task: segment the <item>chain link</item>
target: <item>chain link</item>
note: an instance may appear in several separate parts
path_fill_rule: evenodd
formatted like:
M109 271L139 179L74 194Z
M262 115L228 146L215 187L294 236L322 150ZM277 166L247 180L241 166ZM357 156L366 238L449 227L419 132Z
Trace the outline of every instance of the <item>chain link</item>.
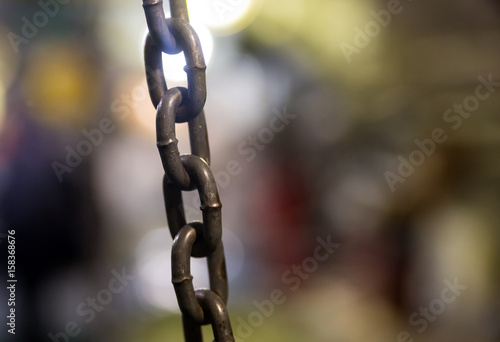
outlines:
M171 18L165 18L162 0L142 0L149 32L145 42L144 52L147 82L151 100L157 111L156 124L157 144L165 174L163 182L163 190L169 230L174 240L172 248L172 281L181 312L185 340L191 342L202 342L201 325L211 324L216 342L235 342L226 306L228 295L226 267L222 238L221 204L214 176L210 168L210 154L205 116L203 110L206 99L206 90L205 63L199 39L189 22L186 0L170 0ZM162 53L175 54L183 51L186 60L187 88L179 87L168 89L163 72ZM210 281L210 290L195 290L190 272L190 257L206 257ZM200 198L203 221L186 223L181 191L189 191L197 189ZM178 149L178 141L175 134L175 124L188 122L191 154L181 156Z

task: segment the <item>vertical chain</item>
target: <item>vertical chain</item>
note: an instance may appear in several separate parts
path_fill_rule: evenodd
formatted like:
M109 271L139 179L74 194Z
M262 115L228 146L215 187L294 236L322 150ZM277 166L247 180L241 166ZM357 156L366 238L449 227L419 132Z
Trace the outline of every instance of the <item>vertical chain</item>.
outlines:
M221 204L214 176L210 168L210 155L206 122L203 110L206 98L205 62L197 34L189 24L189 20L186 0L170 0L171 18L165 18L162 0L142 0L149 31L145 44L145 58L146 74L150 98L157 111L156 123L157 144L165 174L163 182L164 199L169 229L174 240L172 248L172 281L181 313L185 340L191 342L202 342L201 325L211 324L216 342L235 342L226 306L228 293L225 257L221 238L222 234ZM188 87L168 88L163 74L162 53L175 54L183 51L185 58ZM190 257L206 257L210 281L210 290L195 290L190 272ZM197 189L200 198L203 221L187 223L185 216L182 198L182 191L188 191ZM191 154L181 156L177 147L178 141L175 134L175 123L188 122Z

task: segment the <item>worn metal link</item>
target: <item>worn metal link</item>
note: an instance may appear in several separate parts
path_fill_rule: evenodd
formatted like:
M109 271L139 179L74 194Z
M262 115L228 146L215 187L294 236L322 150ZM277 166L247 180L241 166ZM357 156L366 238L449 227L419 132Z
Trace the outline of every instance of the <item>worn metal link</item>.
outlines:
M172 248L172 281L181 311L191 320L200 324L207 323L203 310L197 300L192 281L193 277L190 273L190 258L192 254L193 246L197 238L197 229L191 225L185 225L179 232L175 238ZM219 243L215 250L207 256L210 282L210 290L217 294L224 304L227 300L227 294L228 290L227 283L226 269L224 253L222 243Z
M199 40L193 28L183 19L170 19L173 34L178 41L184 52L186 63L185 70L187 74L187 78L188 88L180 87L173 88L181 92L182 96L175 120L179 123L186 122L197 116L203 108L206 98L206 80L205 73L206 67ZM163 72L163 68L161 56L162 51L160 46L155 41L151 33L149 33L145 45L145 61L147 73L148 86L152 103L156 108L164 96L167 88Z
M205 63L199 39L189 22L186 0L170 0L171 18L165 18L162 0L142 0L149 32L144 47L147 83L151 100L157 111L156 123L157 145L165 173L163 181L163 189L168 225L174 241L172 248L172 281L181 312L185 340L191 342L203 342L200 325L211 324L216 342L233 342L234 338L226 306L228 295L226 267L222 237L222 229L221 204L214 176L210 168L210 155L206 122L203 110L206 99L206 90ZM179 87L168 89L163 72L162 53L175 54L183 51L186 60L187 88ZM190 257L206 257L210 283L210 290L195 290L192 282L193 278L190 272ZM186 222L182 197L182 191L190 191L196 189L200 198L202 217L202 222ZM191 154L181 156L178 149L178 142L175 132L175 124L188 122Z
M215 341L233 342L235 341L232 330L227 309L225 304L219 296L212 291L204 290L196 290L196 296L204 311L209 318L215 338Z

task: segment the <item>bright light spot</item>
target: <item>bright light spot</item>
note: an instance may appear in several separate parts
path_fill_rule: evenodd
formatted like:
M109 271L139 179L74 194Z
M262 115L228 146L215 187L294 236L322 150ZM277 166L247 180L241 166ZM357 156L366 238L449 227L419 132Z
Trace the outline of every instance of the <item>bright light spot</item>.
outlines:
M172 241L168 228L160 228L150 231L139 243L136 250L136 256L139 261L143 259L147 259L151 258L153 254L155 254L157 249L163 249L164 245L168 246L171 245Z
M189 12L191 18L205 23L209 28L214 30L221 34L233 34L247 27L255 18L262 4L262 0L215 0L211 1L201 0L188 0Z
M166 251L165 252L159 253L146 260L138 265L140 281L139 291L142 297L148 305L161 310L172 311L178 310L175 294L174 290L170 281L171 276L169 271L170 267L170 253Z
M186 74L183 68L186 64L184 53L180 53L175 55L171 55L163 53L162 56L163 65L165 77L167 81L171 81L178 82L186 79ZM212 33L203 25L195 22L191 22L191 25L194 29L198 35L202 48L205 60L205 64L208 65L210 61L212 54L214 45Z

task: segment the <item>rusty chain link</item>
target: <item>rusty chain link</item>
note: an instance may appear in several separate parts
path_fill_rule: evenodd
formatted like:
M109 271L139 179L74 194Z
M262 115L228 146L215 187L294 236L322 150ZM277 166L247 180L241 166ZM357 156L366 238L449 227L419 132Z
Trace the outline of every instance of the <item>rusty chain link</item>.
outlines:
M170 0L171 19L165 17L162 0L142 0L149 32L146 39L144 51L147 82L151 100L157 111L156 124L157 144L165 174L163 182L163 189L168 225L173 239L172 254L172 281L181 312L185 340L189 342L202 342L201 325L211 324L216 342L235 342L226 306L228 295L226 267L222 238L221 204L214 176L210 168L210 154L205 116L203 110L206 98L205 62L198 36L189 23L186 0ZM163 74L162 53L175 54L183 52L186 60L187 88L181 87L168 88ZM195 290L190 272L190 257L206 257L210 282L210 290ZM182 197L182 191L188 191L197 189L200 199L203 222L186 222ZM178 141L175 134L175 123L186 123L189 127L191 154L181 156L178 149Z

